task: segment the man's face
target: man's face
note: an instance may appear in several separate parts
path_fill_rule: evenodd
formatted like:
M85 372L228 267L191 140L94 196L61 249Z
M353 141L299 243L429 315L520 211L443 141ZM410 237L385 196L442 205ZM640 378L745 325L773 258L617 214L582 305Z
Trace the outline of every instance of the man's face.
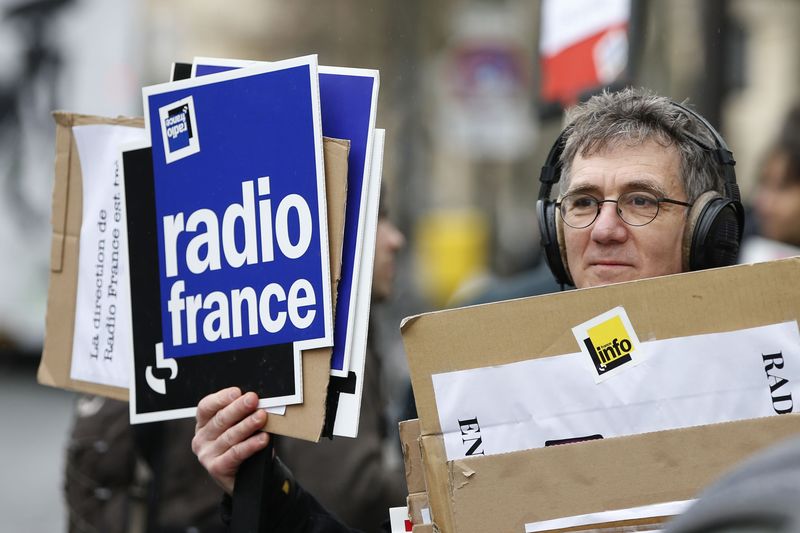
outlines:
M783 152L776 152L770 156L763 168L758 185L754 204L761 232L765 237L782 242L800 246L800 182L788 179L789 165L788 155Z
M395 272L395 255L403 247L405 240L403 235L387 217L379 217L377 228L372 287L372 299L379 301L387 298L392 294Z
M657 217L647 225L635 227L627 224L617 215L615 203L604 203L595 222L579 230L563 224L567 258L571 274L577 288L582 288L682 272L682 239L688 208L661 202ZM586 158L578 154L572 162L568 192L586 192L600 200L618 198L620 194L631 191L649 191L657 196L683 201L688 201L680 177L680 159L676 148L662 146L653 141L647 141L637 146L613 146Z

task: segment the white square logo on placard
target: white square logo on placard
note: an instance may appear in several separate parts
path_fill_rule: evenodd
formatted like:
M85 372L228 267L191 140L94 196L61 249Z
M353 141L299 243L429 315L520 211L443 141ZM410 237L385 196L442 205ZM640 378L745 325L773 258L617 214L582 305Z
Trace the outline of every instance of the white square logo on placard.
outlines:
M197 124L194 105L192 95L159 108L159 114L165 157L168 164L188 156L199 152L200 148Z

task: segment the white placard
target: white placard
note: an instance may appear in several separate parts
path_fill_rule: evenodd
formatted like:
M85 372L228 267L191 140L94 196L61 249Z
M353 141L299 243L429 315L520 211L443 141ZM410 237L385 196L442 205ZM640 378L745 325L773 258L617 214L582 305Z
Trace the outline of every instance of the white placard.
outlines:
M793 397L800 393L800 335L795 321L734 331L643 342L649 358L600 384L595 382L585 363L585 354L579 353L528 360L505 365L432 375L437 407L448 460L474 455L490 455L585 439L626 435L795 412Z
M350 363L350 370L356 377L354 394L340 393L333 430L333 435L355 438L358 433L361 403L364 383L364 368L366 361L366 349L371 297L372 274L380 199L382 172L383 151L385 136L385 129L375 129L372 160L368 181L364 183L368 187L364 221L365 225L364 238L360 259L362 267L355 285L354 295L355 309L351 316L354 322ZM283 415L285 411L285 405L282 412L277 408L267 409L268 413Z
M366 206L364 212L364 228L360 262L361 268L358 277L355 281L353 323L351 354L349 365L350 371L356 374L355 394L340 393L333 431L335 436L357 437L358 431L366 359L368 328L372 291L373 261L375 251L382 176L383 152L385 137L385 129L375 129L372 158L368 177Z
M120 387L128 387L132 352L130 324L130 297L128 281L128 263L127 236L119 146L124 143L146 139L144 129L117 125L86 125L72 127L77 145L82 174L82 222L79 246L78 276L76 294L75 326L73 338L71 372L72 379Z
M389 509L391 533L404 533L412 530L411 523L408 517L408 507L393 507Z

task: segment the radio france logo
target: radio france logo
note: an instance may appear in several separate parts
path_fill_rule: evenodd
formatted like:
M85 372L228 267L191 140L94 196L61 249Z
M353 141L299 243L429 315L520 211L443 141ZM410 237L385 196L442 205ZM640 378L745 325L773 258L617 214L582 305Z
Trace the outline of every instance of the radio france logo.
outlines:
M642 359L642 347L623 307L617 307L573 328L573 332L581 348L581 351L589 357L595 381L599 383L627 366L638 364Z
M198 153L200 149L194 105L192 95L159 108L159 115L166 162L168 164L193 154Z

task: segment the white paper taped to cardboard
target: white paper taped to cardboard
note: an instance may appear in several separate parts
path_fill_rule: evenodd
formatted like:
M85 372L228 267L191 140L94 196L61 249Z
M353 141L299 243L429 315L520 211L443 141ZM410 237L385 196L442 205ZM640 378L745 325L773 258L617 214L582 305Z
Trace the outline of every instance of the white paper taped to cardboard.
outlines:
M626 509L606 511L573 516L525 524L525 533L534 533L580 527L590 530L597 526L614 522L676 516L688 508L696 500L683 500L643 506ZM636 529L641 532L645 530Z
M70 375L72 379L125 388L130 384L130 366L133 357L130 318L131 305L128 278L127 230L121 178L120 145L146 138L144 129L118 125L85 125L72 127L77 145L82 175L82 223L80 236L75 318Z
M792 401L800 392L800 334L795 321L734 331L644 342L648 359L607 381L595 383L581 353L533 359L505 365L437 374L432 377L437 407L448 460L475 455L491 455L592 438L604 438L781 414L796 411Z
M408 518L408 507L389 507L390 524L392 533L403 533L410 530L408 526L411 522Z

